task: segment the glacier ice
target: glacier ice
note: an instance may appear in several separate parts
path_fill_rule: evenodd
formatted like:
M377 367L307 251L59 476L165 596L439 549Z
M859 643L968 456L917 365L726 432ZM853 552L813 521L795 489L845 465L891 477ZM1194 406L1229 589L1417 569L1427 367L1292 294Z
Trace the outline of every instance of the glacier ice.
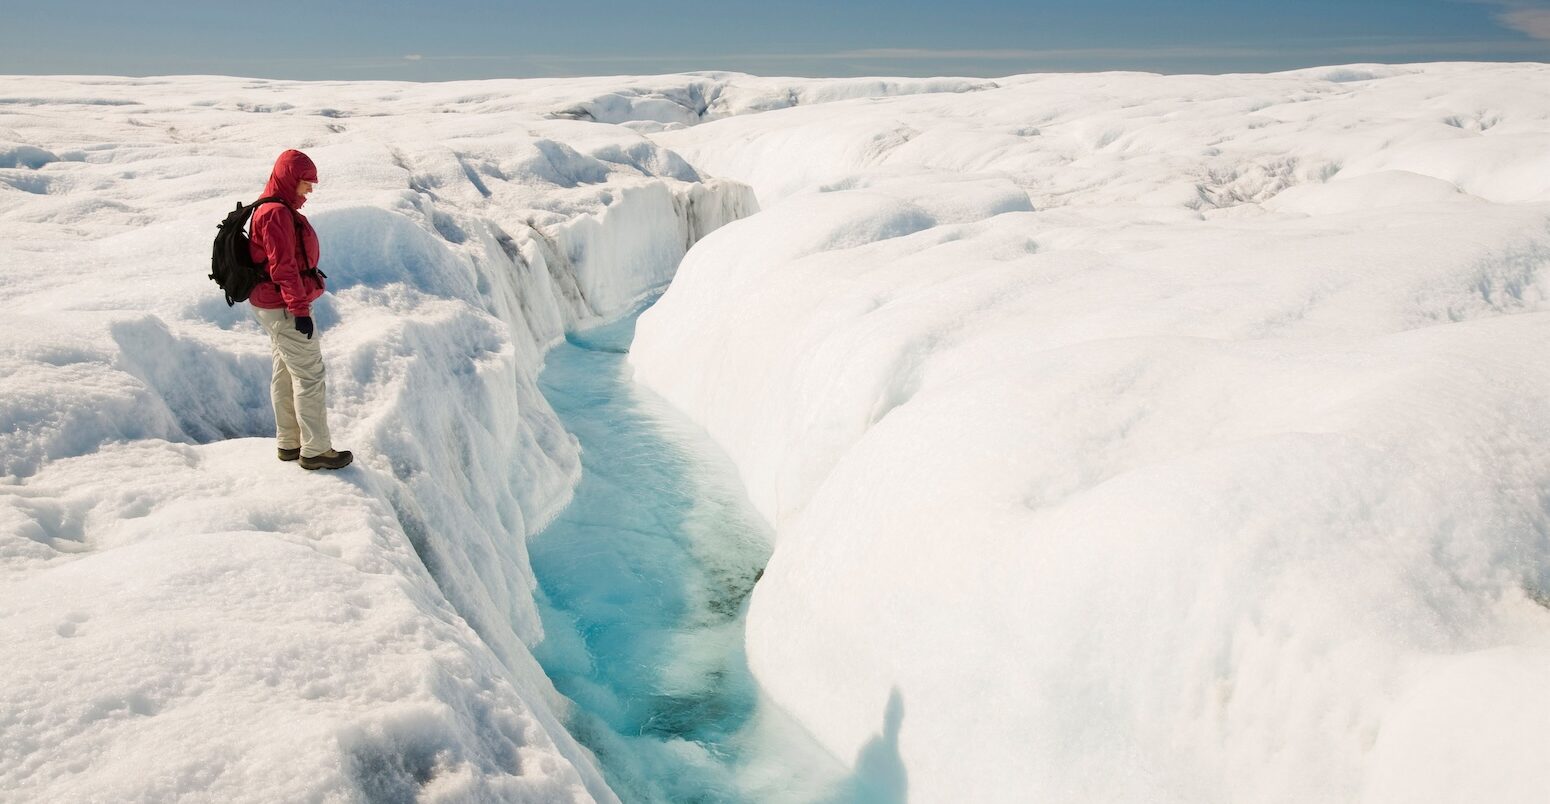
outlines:
M12 305L0 341L0 638L4 638L0 786L22 798L254 800L417 796L426 800L615 801L592 757L562 726L586 721L543 675L532 651L568 649L545 623L525 541L560 516L581 474L579 447L538 390L538 366L563 335L621 312L672 276L673 287L642 319L630 362L639 380L711 434L769 527L773 553L748 607L747 660L765 694L845 765L856 797L925 801L1531 801L1550 782L1538 757L1550 655L1550 423L1545 266L1550 263L1550 102L1542 64L1330 67L1264 76L1036 75L995 79L775 79L725 74L432 84L318 83L215 78L0 78L0 276ZM324 169L314 217L337 290L320 308L336 433L362 457L355 472L318 479L273 461L265 431L266 344L244 314L214 298L201 266L208 230L285 146L306 149ZM783 769L760 765L743 782L779 786Z

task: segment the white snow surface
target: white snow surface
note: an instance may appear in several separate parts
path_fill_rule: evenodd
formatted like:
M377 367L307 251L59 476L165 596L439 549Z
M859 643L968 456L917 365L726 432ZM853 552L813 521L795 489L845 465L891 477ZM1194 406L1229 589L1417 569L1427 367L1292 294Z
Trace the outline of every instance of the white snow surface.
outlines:
M0 332L0 751L0 801L614 801L593 760L561 727L566 708L528 651L543 638L524 541L566 503L579 469L577 447L535 388L543 350L569 326L621 310L668 279L687 248L705 232L755 208L746 186L701 177L678 157L627 128L551 118L555 105L593 96L619 80L454 84L300 83L219 78L0 78L0 275L9 311ZM215 226L237 201L253 201L282 149L303 148L319 165L321 183L305 209L319 233L332 292L314 307L329 373L329 408L336 446L357 451L357 466L336 474L307 472L275 460L268 342L244 305L229 309L206 275Z
M771 695L834 752L911 802L1540 802L1550 777L1550 301L1550 66L1440 64L1327 68L1271 75L1173 76L1118 74L1018 76L985 91L853 100L732 117L654 136L700 170L753 185L764 211L721 229L691 250L666 296L641 318L632 359L638 379L703 424L737 464L754 503L777 528L775 555L753 596L747 641L752 669Z
M620 311L679 271L671 290L638 324L636 376L704 425L726 449L779 540L749 612L748 658L766 690L885 802L1539 801L1550 780L1543 749L1550 702L1550 69L1542 65L1355 66L1261 76L1049 75L995 79L773 79L727 74L425 84L176 78L0 77L0 284L9 303L0 346L0 801L614 801L591 756L562 729L567 709L528 652L543 639L524 542L566 504L579 469L576 448L534 386L544 349L569 327ZM358 454L355 469L313 474L274 460L267 339L204 278L215 222L259 191L274 156L292 146L309 152L322 172L306 210L319 231L332 292L318 305L335 441Z

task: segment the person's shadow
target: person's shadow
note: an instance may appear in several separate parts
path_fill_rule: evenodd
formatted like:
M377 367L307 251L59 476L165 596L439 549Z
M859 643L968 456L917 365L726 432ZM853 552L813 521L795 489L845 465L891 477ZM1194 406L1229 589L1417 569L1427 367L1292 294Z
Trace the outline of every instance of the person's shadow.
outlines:
M907 772L898 746L904 711L901 692L894 687L886 706L882 733L866 743L858 753L852 776L839 789L838 794L829 800L829 804L907 804Z

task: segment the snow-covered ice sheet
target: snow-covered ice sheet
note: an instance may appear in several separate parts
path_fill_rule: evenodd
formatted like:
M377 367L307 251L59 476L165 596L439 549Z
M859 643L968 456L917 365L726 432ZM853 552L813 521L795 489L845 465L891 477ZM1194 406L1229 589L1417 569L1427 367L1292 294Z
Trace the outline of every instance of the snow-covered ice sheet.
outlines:
M766 690L836 754L863 762L879 739L895 740L902 767L889 770L911 801L1539 802L1550 785L1545 726L1550 720L1550 66L1537 64L1328 68L1265 76L1050 75L1009 78L982 92L860 99L739 116L654 135L702 171L752 184L764 211L713 233L687 256L669 292L639 321L635 376L704 425L737 464L753 501L776 527L776 551L751 600L749 662Z

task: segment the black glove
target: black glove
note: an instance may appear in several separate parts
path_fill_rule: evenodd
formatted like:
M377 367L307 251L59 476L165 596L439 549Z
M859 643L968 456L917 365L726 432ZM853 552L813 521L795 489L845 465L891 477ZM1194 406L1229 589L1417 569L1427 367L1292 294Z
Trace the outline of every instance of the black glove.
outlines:
M295 318L295 327L297 331L304 335L310 340L314 333L314 324L311 316L299 316Z

